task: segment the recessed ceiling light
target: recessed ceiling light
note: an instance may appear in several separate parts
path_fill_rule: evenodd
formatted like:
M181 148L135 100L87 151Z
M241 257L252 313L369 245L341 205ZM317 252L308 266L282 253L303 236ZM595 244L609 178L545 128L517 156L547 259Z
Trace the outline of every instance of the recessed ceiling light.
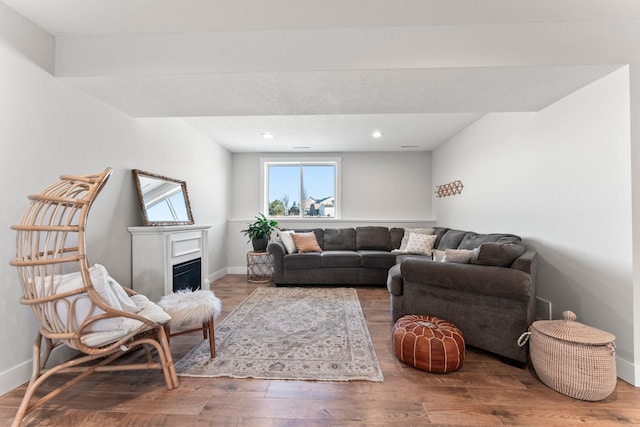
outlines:
M383 133L379 131L375 131L372 133L372 137L375 138L379 138L383 136Z
M271 133L269 132L265 132L263 133L262 134L263 138L268 139L273 139L274 137L275 136Z

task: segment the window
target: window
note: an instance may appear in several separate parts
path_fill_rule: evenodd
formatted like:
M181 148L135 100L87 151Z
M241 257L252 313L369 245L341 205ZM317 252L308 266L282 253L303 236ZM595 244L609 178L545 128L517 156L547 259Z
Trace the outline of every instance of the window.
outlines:
M264 210L270 217L315 218L339 218L339 195L337 190L339 186L339 158L331 160L289 161L263 160L264 176Z

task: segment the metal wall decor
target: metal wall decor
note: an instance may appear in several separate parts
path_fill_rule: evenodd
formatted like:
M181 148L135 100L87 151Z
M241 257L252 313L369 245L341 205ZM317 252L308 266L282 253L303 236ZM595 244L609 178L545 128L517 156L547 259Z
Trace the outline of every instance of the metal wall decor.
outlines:
M436 186L435 194L439 197L445 197L455 195L461 193L464 186L460 180L458 180L445 184Z

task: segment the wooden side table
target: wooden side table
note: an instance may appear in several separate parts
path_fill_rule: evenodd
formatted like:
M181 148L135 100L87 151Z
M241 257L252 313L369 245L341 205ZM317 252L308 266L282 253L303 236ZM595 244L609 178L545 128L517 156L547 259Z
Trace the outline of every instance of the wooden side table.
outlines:
M247 280L252 283L266 283L272 281L274 272L273 261L272 255L265 251L261 252L251 251L247 253Z

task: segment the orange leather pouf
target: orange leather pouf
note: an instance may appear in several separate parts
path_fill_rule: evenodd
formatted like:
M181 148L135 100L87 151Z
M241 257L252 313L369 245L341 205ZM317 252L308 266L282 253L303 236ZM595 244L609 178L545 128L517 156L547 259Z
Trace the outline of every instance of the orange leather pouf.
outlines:
M392 339L392 346L395 354L400 360L417 368L434 373L445 373L455 371L461 367L465 357L465 346L463 334L455 325L437 317L421 315L408 315L399 319L394 325Z

